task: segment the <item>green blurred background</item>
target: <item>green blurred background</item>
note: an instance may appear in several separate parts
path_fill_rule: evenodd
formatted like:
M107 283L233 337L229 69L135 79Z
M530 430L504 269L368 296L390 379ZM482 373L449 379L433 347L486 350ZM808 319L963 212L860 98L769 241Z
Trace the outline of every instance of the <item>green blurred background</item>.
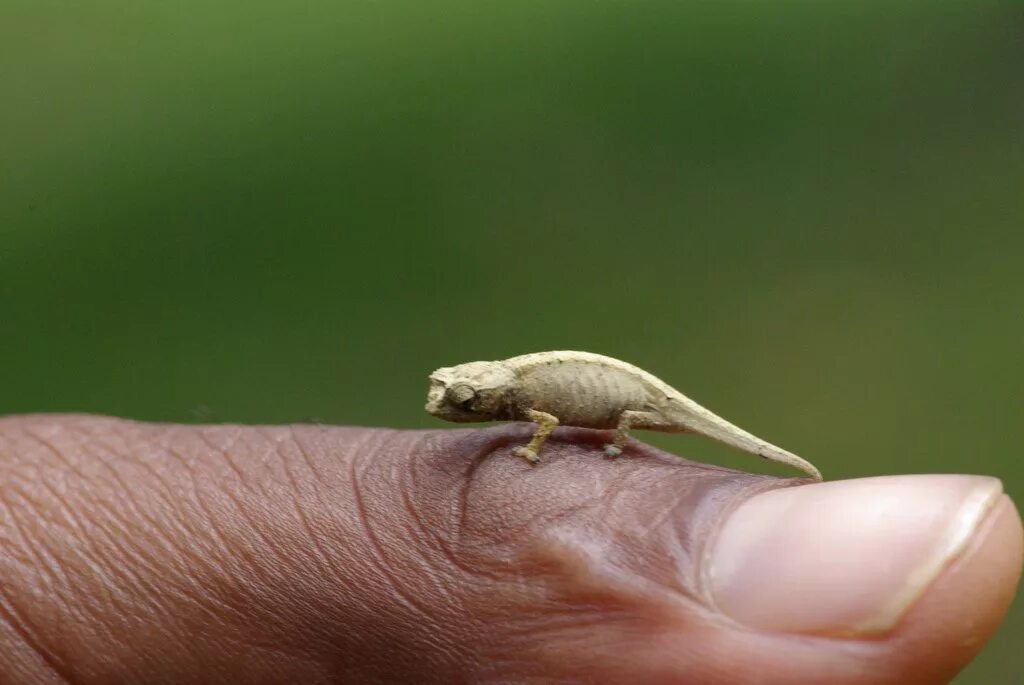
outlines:
M547 349L585 349L621 357L653 371L717 412L818 464L829 478L905 472L977 472L1002 476L1011 495L1024 496L1024 468L1020 451L1024 272L1024 5L1015 3L520 1L232 3L0 0L0 412L85 411L156 420L266 422L311 421L414 427L441 425L422 412L427 373L438 366ZM994 643L957 683L1024 683L1024 617L1018 607ZM643 435L672 451L741 468L772 469L703 441Z

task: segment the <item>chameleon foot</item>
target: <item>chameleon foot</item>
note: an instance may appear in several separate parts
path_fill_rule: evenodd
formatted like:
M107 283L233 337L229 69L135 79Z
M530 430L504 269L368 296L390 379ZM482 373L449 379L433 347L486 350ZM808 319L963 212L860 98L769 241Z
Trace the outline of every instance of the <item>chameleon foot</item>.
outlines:
M536 452L526 447L517 447L513 452L514 455L525 459L532 464L535 464L539 462L539 458Z
M604 448L605 455L612 458L619 457L622 453L622 449L612 444L607 444Z

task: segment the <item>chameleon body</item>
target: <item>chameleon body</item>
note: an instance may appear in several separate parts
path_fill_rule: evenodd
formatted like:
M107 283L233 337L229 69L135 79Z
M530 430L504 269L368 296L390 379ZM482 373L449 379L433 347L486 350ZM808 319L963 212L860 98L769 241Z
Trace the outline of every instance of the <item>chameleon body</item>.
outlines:
M596 429L615 429L614 439L605 447L606 455L614 457L620 455L632 428L674 433L692 433L710 438L739 450L800 469L817 481L822 479L820 472L812 464L741 429L709 411L648 372L625 362L598 354L576 351L553 351L523 355L500 361L479 361L439 369L431 374L426 410L436 417L455 422L530 421L539 425L528 445L516 448L516 454L535 464L542 446L553 429L559 424Z

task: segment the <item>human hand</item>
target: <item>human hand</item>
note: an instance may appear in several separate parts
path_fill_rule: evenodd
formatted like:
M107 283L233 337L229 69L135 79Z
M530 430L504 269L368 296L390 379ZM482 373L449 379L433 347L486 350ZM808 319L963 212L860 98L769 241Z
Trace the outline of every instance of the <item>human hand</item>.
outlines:
M995 479L969 476L906 476L804 485L687 462L639 445L615 461L601 457L602 433L568 428L555 433L537 467L509 455L529 434L529 427L407 432L312 426L268 427L154 425L97 417L44 415L0 418L0 682L9 683L75 682L629 683L870 685L945 683L977 653L998 625L1017 588L1023 539L1019 515Z

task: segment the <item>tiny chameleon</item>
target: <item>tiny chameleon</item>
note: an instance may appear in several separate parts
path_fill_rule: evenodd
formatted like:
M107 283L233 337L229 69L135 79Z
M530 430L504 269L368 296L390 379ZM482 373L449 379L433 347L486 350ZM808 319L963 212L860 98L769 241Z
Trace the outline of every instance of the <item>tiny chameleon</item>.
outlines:
M453 422L530 421L538 425L527 445L516 448L515 453L533 464L538 463L540 450L555 427L561 425L600 429L614 429L614 439L603 449L609 457L620 456L632 428L672 433L691 433L707 437L739 450L799 469L817 481L823 480L819 470L810 463L741 429L703 407L651 374L633 365L607 356L579 351L549 351L522 355L499 361L477 361L439 369L429 375L430 385L425 410L433 416Z

